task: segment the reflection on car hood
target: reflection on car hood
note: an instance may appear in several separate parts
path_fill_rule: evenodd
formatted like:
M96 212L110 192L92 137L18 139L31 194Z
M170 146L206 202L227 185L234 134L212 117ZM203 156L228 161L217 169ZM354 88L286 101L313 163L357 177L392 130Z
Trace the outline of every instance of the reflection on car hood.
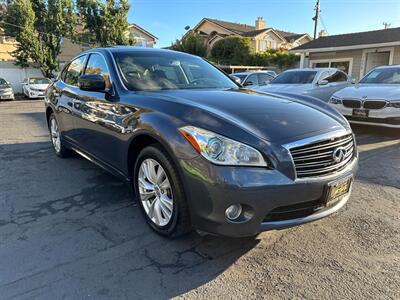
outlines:
M286 92L292 92L303 93L313 88L312 84L270 84L261 87L257 90L264 92L279 92L277 91Z
M342 98L370 99L375 99L396 100L400 100L400 84L359 84L354 86L346 88L335 93L335 96Z
M305 135L311 132L324 131L346 127L346 122L336 111L332 112L312 103L308 103L281 96L263 94L244 89L238 90L172 90L149 93L144 93L155 100L155 96L161 100L169 100L186 107L178 113L178 117L184 119L188 124L205 127L207 129L218 131L221 125L220 121L228 122L249 132L265 140L272 141L283 140L298 136ZM199 109L207 114L207 118L203 113L199 113ZM173 106L172 113L178 109ZM317 100L322 105L326 105Z

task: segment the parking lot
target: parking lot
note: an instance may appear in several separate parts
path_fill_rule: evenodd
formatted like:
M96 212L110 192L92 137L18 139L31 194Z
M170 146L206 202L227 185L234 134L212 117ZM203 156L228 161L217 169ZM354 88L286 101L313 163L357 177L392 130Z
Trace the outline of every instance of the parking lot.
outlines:
M215 298L322 299L362 299L400 299L400 131L365 127L355 127L360 156L360 166L350 201L340 213L317 222L286 230L266 232L254 238L238 239L211 236L201 237L194 233L179 239L169 240L159 237L147 227L125 184L79 156L62 160L54 155L49 141L43 111L45 106L41 100L5 102L0 105L0 299L80 299L84 298L103 299L162 299L174 297L211 299Z

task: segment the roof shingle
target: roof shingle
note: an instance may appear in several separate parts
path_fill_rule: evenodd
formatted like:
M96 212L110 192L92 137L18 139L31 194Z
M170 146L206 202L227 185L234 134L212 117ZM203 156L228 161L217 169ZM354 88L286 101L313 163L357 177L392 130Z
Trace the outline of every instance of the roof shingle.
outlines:
M395 42L400 41L400 27L396 28L392 28L380 30L371 31L354 33L335 35L323 37L314 40L293 49L290 51L302 50L315 49L337 47L351 46L360 45L375 44Z

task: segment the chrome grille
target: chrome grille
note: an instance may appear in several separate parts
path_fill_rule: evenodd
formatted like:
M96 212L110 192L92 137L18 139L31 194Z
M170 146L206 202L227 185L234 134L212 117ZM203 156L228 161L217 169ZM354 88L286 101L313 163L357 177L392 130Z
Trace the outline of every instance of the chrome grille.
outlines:
M368 100L363 103L363 107L366 109L381 109L385 107L387 103L386 101L380 100Z
M354 108L361 108L361 104L362 104L360 100L347 99L343 99L342 102L345 107Z
M324 176L344 169L354 156L355 151L355 147L352 134L348 134L343 136L321 141L290 149L290 150L296 170L297 178ZM340 147L343 147L346 151L346 153L340 161L334 161L334 151Z

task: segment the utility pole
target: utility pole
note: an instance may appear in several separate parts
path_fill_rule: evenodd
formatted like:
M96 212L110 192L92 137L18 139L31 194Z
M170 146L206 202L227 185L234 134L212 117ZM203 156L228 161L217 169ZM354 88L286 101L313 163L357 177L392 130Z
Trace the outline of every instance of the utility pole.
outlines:
M314 39L318 38L317 37L317 31L318 21L320 10L320 0L317 0L317 2L315 8L315 15L312 19L314 22Z
M391 23L385 22L383 22L384 28L387 29L391 26Z

